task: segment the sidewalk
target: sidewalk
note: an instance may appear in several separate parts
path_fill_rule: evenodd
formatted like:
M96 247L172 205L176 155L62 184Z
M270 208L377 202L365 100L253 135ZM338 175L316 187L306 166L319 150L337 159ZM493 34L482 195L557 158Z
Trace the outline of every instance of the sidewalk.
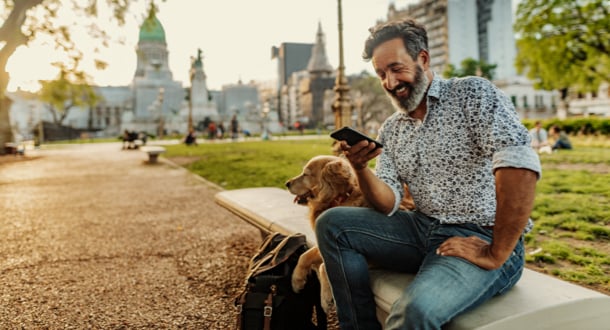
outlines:
M213 197L219 188L163 159L157 164L146 164L147 156L138 150L121 150L121 143L66 145L49 150L29 151L25 160L0 164L0 328L71 328L229 329L234 323L233 298L241 286L249 258L260 243L260 235L258 231L213 202Z

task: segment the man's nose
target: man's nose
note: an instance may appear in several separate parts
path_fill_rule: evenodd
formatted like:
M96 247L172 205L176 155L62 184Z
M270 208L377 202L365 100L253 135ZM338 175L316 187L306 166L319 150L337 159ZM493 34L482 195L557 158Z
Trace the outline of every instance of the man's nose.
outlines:
M387 74L386 79L386 88L391 91L399 85L399 80L394 76L396 75L389 73L391 74Z

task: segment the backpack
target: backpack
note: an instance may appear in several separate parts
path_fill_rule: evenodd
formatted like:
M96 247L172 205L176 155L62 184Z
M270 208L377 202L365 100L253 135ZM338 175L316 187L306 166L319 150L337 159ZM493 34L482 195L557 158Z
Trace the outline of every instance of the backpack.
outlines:
M315 272L309 275L304 289L297 293L292 290L291 281L292 273L298 261L299 256L308 249L305 235L299 233L287 236L276 232L266 237L256 254L251 258L248 273L245 280L245 287L242 293L235 298L235 305L237 309L236 329L253 330L278 330L282 329L293 330L317 330L326 329L327 324L326 315L321 307L320 300L320 285Z

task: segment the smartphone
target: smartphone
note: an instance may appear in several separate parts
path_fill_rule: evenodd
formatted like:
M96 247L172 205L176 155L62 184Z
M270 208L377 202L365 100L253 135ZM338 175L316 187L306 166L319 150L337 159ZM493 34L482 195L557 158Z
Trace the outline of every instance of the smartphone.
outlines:
M354 145L363 140L367 140L367 141L375 143L375 149L379 148L383 148L383 145L379 142L358 131L347 126L339 129L331 132L330 136L338 141L345 140L350 146Z

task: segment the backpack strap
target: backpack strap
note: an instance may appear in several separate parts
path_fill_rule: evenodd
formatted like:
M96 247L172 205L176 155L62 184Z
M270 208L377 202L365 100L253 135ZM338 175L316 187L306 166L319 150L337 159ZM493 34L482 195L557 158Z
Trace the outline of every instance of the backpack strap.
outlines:
M276 292L276 287L275 285L271 285L270 289L271 289L267 297L264 302L265 302L265 305L263 310L264 320L264 326L263 330L271 330L271 324L273 309L273 297L275 296Z
M235 329L237 330L241 329L242 323L242 310L244 303L245 305L246 299L247 290L246 288L235 301L236 311L236 324Z

